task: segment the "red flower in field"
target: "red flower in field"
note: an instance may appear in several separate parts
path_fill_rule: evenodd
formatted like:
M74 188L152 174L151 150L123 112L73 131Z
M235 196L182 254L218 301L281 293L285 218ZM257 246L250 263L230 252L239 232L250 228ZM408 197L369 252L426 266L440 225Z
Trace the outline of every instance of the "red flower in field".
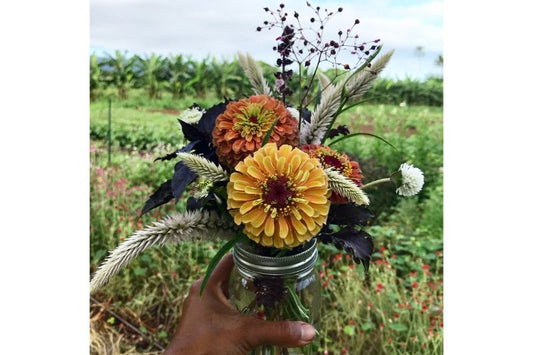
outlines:
M317 158L320 162L323 168L331 168L350 179L358 186L362 186L362 180L363 176L358 163L354 161L350 161L350 159L346 154L338 152L326 146L309 144L301 146L301 149L309 154L313 158ZM335 192L333 192L330 198L331 203L336 204L344 204L349 201Z
M431 269L430 268L430 265L426 264L425 263L422 267L422 269L427 270Z
M411 287L414 289L416 289L419 285L416 281L414 282L412 282Z
M347 352L348 352L346 348L342 348L341 353L342 354L347 354Z
M437 250L436 252L435 250L435 254L438 256L441 256L441 252Z
M213 143L216 148L216 153L221 163L232 168L245 158L261 148L263 139L274 123L277 122L268 141L275 143L279 147L285 143L295 147L299 141L298 128L298 120L290 114L281 101L265 95L257 95L237 101L230 102L227 106L225 111L217 117L213 131Z
M393 317L395 318L399 318L399 317L398 313L394 313Z
M382 252L386 250L386 247L382 246L378 249L380 249L381 252L382 250Z

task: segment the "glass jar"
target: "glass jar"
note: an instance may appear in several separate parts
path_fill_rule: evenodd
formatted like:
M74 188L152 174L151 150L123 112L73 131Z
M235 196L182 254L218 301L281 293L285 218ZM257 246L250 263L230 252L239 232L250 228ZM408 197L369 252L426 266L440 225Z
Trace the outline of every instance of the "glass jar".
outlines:
M249 243L238 243L234 248L233 254L235 266L230 277L229 292L230 300L241 313L270 321L289 320L300 320L311 324L318 330L319 315L321 303L321 290L318 272L315 267L318 256L317 241L313 239L304 245L290 251L278 250L278 256L266 256L261 254L256 247ZM293 348L289 349L270 346L263 346L254 350L250 354L304 354L311 353L311 344L303 348Z

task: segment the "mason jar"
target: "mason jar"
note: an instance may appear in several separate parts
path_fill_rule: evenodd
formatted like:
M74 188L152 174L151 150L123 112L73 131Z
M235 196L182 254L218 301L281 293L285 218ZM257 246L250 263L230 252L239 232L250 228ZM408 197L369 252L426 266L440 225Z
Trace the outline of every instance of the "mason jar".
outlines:
M245 242L236 244L233 251L234 262L235 266L230 277L229 290L230 301L243 314L254 316L269 321L289 320L306 322L312 324L318 331L318 325L321 302L321 290L318 272L315 267L318 256L317 243L315 238L302 246L291 250L278 250L276 255L267 256L258 251L257 245ZM252 351L251 354L305 354L310 353L312 344L305 347L288 349L265 345Z

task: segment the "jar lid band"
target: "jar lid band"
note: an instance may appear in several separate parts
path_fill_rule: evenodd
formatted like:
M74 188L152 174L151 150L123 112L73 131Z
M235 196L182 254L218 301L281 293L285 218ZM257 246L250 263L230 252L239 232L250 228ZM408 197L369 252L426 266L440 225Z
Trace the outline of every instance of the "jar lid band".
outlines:
M283 276L288 277L303 276L312 271L318 257L317 243L316 239L312 239L308 247L303 251L297 254L287 256L275 257L271 257L259 255L247 250L244 244L238 243L234 248L233 253L235 265L240 272L252 276Z

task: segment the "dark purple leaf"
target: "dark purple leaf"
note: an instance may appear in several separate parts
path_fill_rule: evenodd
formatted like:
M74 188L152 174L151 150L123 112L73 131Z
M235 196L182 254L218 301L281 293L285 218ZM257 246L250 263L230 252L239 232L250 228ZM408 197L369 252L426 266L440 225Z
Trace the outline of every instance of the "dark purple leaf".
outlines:
M367 224L368 220L373 217L372 213L366 208L362 206L359 206L353 203L348 203L350 204L332 205L330 207L330 211L328 217L328 224L345 225L359 225L363 226Z
M335 128L330 130L328 137L330 139L342 134L343 135L347 135L350 133L348 128L344 125L340 125Z
M160 186L149 198L146 202L143 208L142 207L141 215L143 215L149 211L172 200L173 196L171 185L171 180L168 180Z
M226 107L229 102L229 100L226 101L213 106L206 111L200 120L197 125L198 130L210 139L211 139L211 135L215 124L216 118L226 110Z
M180 198L184 191L187 185L196 179L198 175L192 171L182 162L178 162L175 166L174 173L171 183L172 192L176 201Z
M205 140L205 134L201 132L200 131L197 127L196 125L190 124L179 119L178 120L181 126L184 136L188 141L192 142L198 140Z
M334 244L336 248L350 253L357 264L362 263L366 271L368 271L370 259L373 251L373 244L372 237L367 233L363 231L354 229L350 227L346 227L335 233L331 234L324 234L320 236L320 240L325 243L330 243Z

